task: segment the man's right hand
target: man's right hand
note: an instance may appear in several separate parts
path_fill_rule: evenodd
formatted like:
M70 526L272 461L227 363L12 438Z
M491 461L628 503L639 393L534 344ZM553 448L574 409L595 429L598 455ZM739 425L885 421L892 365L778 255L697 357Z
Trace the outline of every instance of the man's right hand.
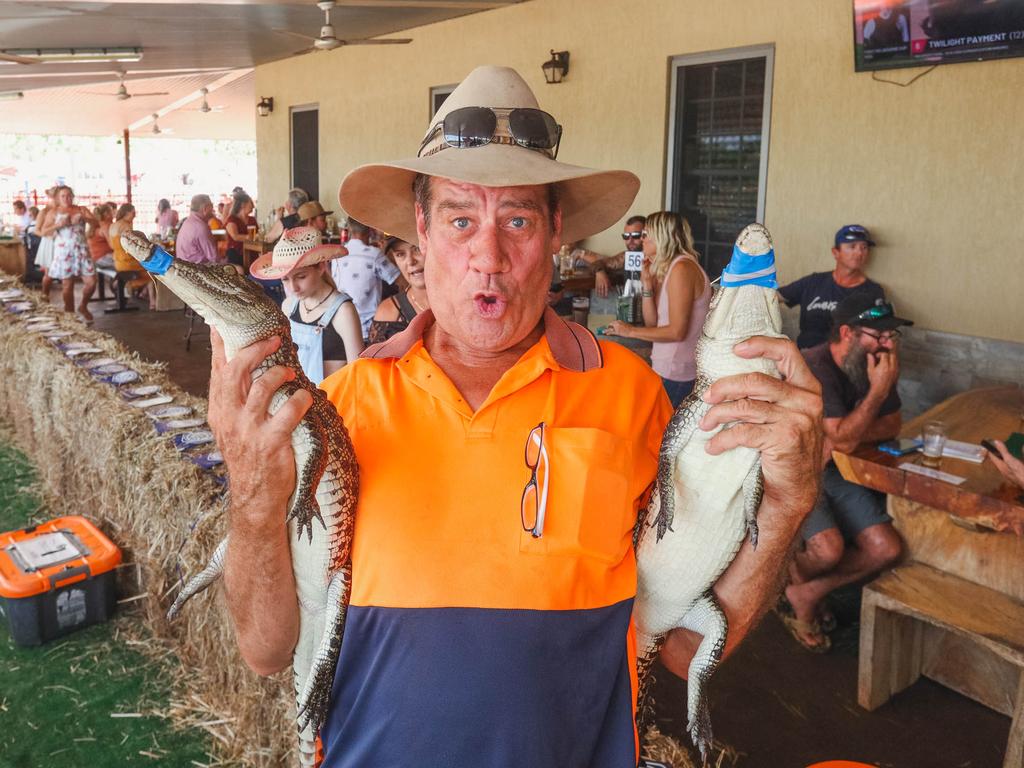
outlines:
M611 282L606 271L602 270L595 273L595 290L598 296L604 298L608 295Z
M232 507L235 514L251 511L255 516L251 523L281 525L284 521L283 512L295 485L295 465L290 436L312 403L312 396L302 389L290 397L273 416L269 415L270 402L277 389L286 382L294 379L295 373L287 367L275 366L253 381L252 374L264 359L279 348L281 340L278 336L263 340L241 350L231 362L226 361L223 341L215 329L211 329L212 362L208 409L208 420L224 458L231 479ZM272 514L274 519L263 519Z
M899 361L896 351L881 351L867 356L867 374L871 390L882 396L886 395L897 382L899 375Z

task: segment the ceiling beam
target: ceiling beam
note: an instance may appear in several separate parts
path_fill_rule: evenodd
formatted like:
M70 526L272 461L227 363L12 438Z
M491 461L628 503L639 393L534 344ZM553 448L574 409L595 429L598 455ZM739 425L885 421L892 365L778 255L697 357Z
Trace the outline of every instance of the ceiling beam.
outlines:
M153 113L159 118L184 107L202 97L201 91L197 89L167 105L155 110L144 117L130 124L127 129L133 131L153 122ZM230 72L205 86L211 95L217 90L251 73L253 68L244 68Z

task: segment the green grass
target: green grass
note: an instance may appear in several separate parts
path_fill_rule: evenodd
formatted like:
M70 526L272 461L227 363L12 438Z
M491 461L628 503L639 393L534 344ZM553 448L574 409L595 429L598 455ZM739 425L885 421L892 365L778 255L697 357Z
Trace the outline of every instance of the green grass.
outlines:
M170 722L158 713L166 708L169 695L169 665L154 662L133 650L127 636L138 620L128 609L106 624L96 625L36 648L17 648L11 639L5 619L0 620L0 768L37 768L45 766L104 768L144 765L187 766L210 763L205 733L173 731ZM0 441L0 532L22 527L31 519L42 517L40 500L29 487L35 480L33 467L22 454ZM111 717L128 713L131 717Z

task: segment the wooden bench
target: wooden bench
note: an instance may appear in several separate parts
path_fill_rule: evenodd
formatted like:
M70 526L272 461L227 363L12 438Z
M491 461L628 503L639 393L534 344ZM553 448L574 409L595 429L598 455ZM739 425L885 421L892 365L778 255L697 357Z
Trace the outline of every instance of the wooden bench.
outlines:
M104 314L132 311L138 311L138 306L128 306L125 290L125 284L138 276L136 272L119 272L112 268L106 267L97 267L98 283L98 296L92 300L106 301L105 280L110 280L115 292L115 298L117 303L115 308L104 308Z
M1024 768L1024 605L1006 595L921 564L913 563L891 570L863 588L859 661L858 704L871 711L885 703L892 695L907 688L923 674L987 706L1012 717L1010 734L1002 768Z

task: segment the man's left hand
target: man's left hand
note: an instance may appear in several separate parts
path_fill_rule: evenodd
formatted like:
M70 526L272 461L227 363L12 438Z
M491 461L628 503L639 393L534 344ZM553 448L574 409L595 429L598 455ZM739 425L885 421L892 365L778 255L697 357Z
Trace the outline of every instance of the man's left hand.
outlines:
M723 378L715 382L705 395L705 401L713 405L700 423L701 429L710 430L724 423L735 423L730 428L719 432L707 444L707 452L715 456L741 444L760 451L764 483L765 498L797 519L786 522L797 525L812 507L817 495L823 436L821 387L794 343L790 340L767 337L754 337L736 345L733 353L742 358L765 357L775 362L782 380L760 373L740 374Z

